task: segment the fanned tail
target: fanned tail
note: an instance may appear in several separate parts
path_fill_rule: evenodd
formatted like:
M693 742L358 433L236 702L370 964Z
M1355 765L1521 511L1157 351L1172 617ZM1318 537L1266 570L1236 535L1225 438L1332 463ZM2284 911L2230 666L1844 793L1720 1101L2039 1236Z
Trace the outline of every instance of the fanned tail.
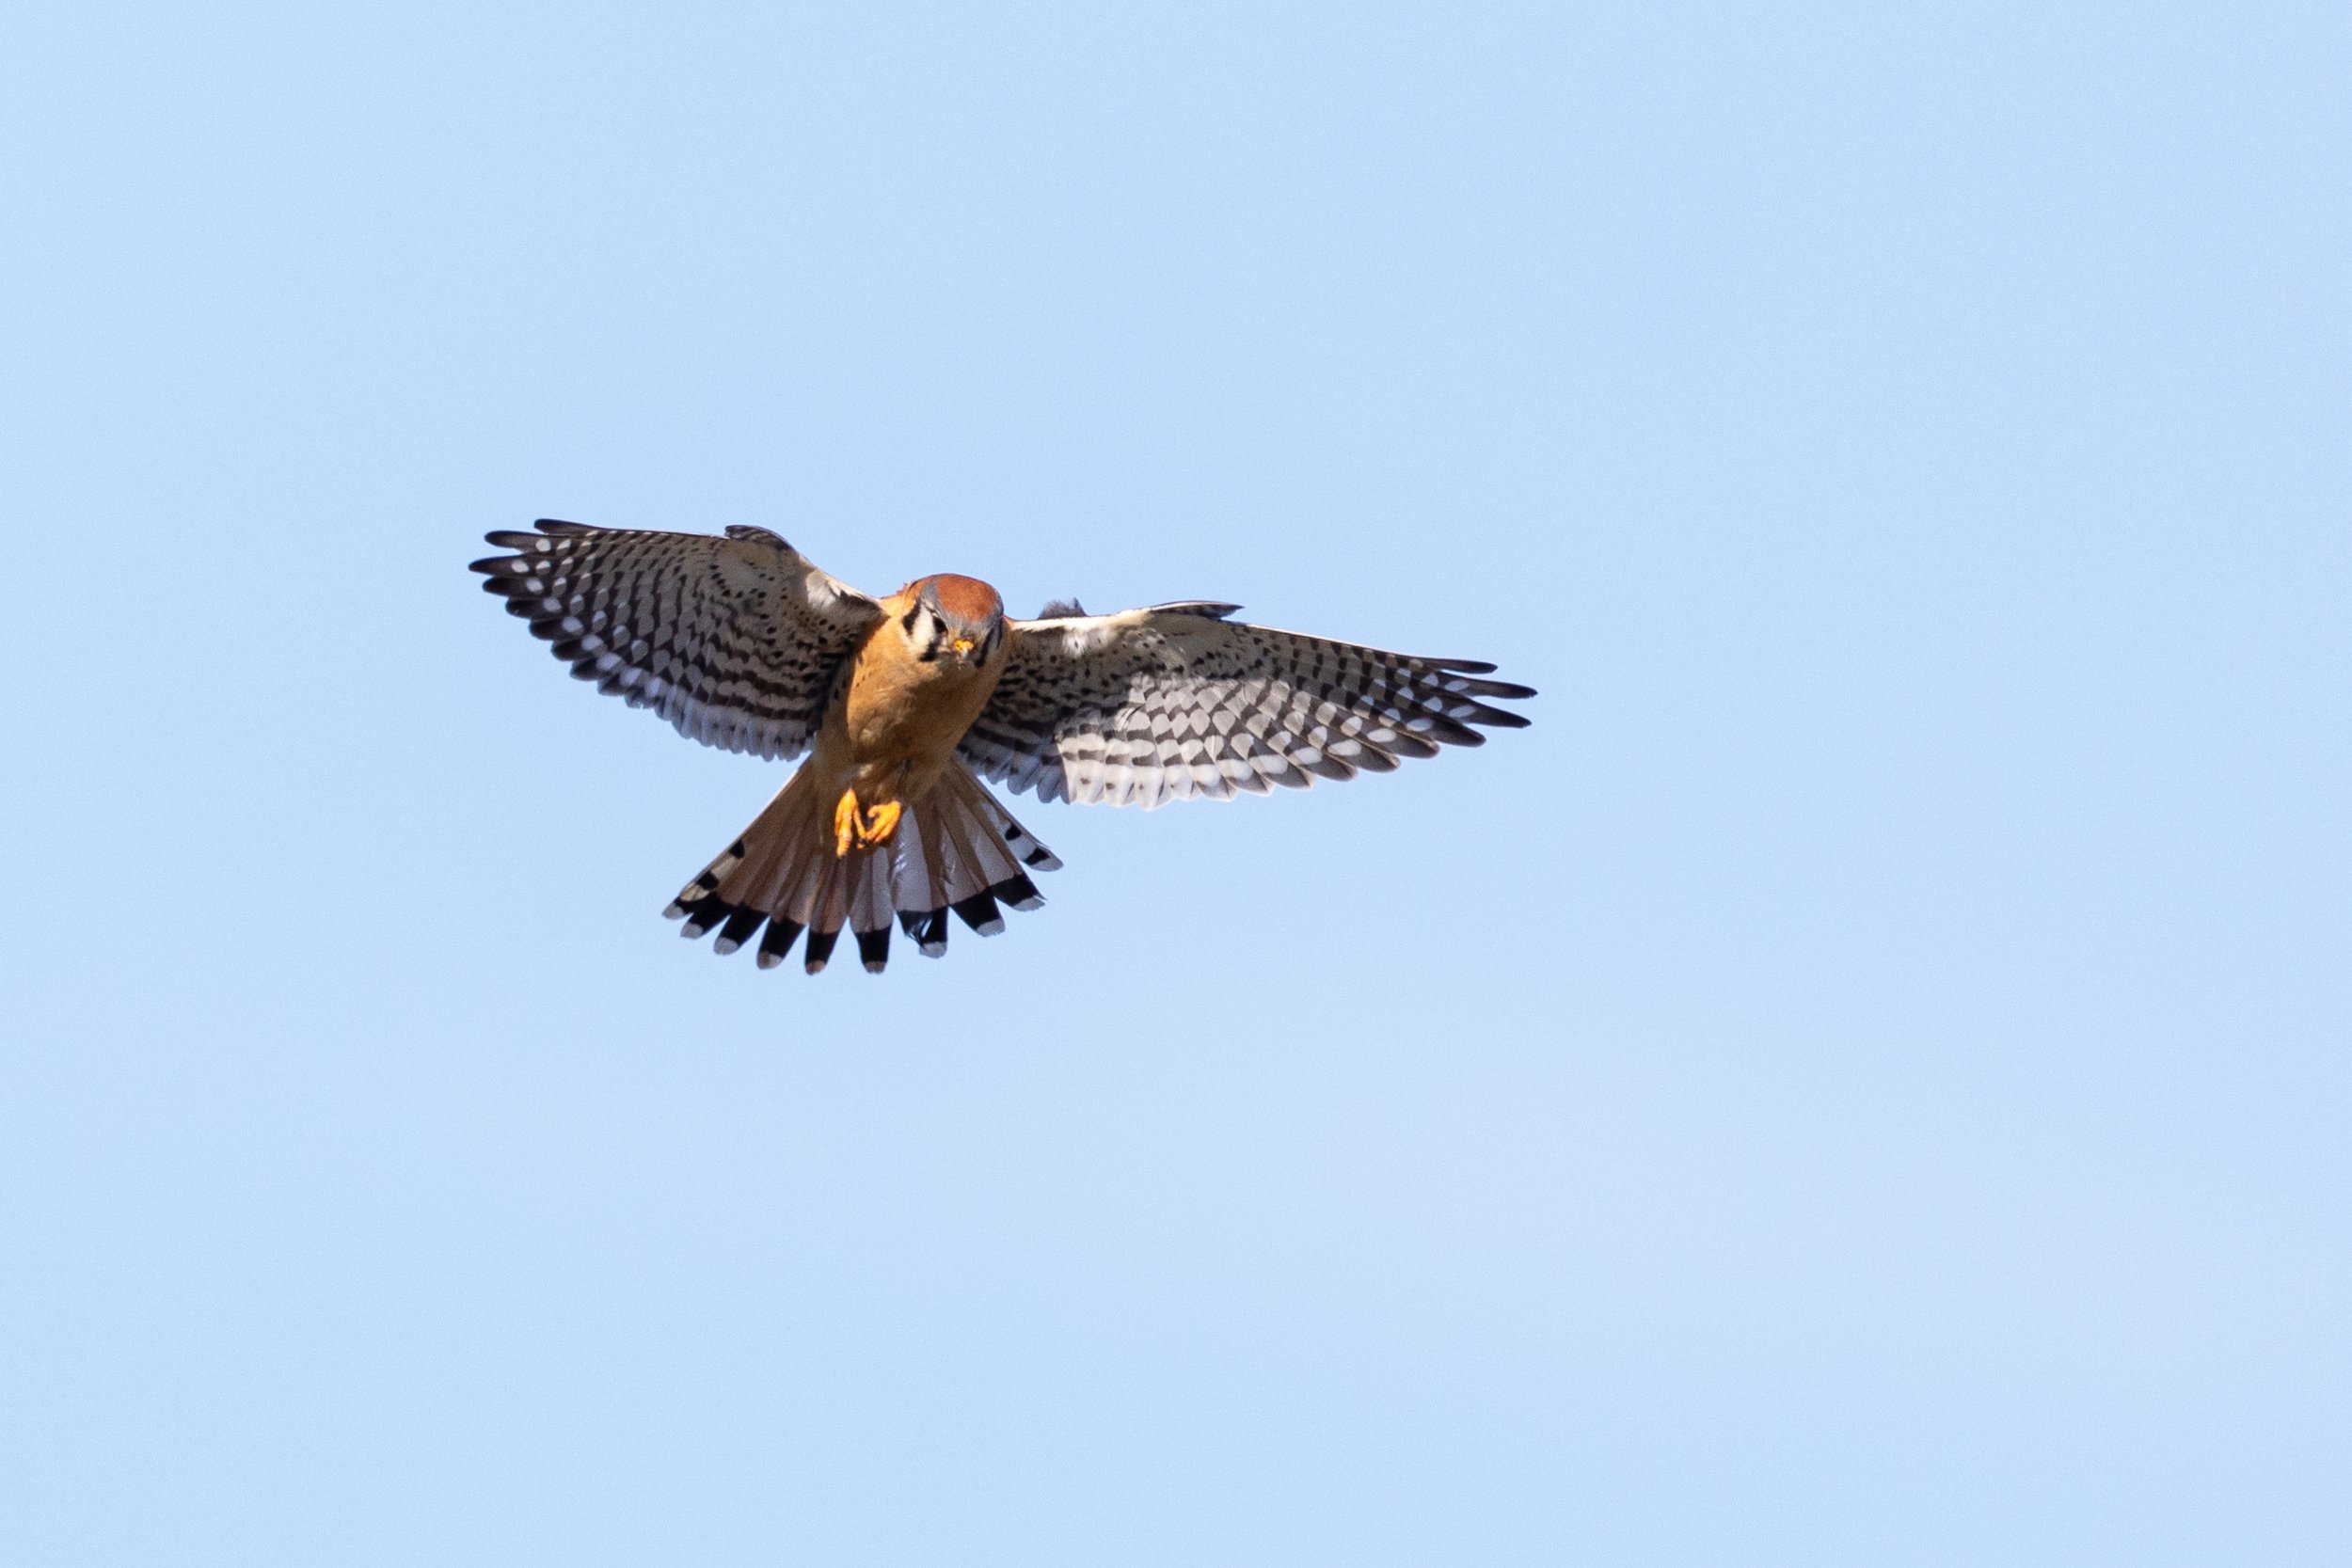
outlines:
M907 802L887 844L837 856L832 802L819 800L811 772L803 766L746 831L683 889L663 913L685 922L682 934L692 940L716 930L715 951L729 954L758 937L757 962L762 969L779 966L803 931L805 972L814 974L825 968L845 925L854 936L864 966L874 974L886 967L893 917L927 957L945 954L950 911L983 936L1003 930L1002 906L1028 911L1043 904L1026 871L1059 869L1060 861L1015 820L960 762L951 762L931 791Z

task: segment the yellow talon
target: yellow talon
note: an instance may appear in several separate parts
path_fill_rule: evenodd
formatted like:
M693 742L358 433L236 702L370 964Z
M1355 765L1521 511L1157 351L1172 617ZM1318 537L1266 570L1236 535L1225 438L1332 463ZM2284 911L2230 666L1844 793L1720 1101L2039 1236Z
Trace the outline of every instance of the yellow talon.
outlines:
M853 790L845 790L836 804L834 822L837 858L846 858L852 850L874 847L886 842L894 832L903 809L898 801L888 801L862 810Z

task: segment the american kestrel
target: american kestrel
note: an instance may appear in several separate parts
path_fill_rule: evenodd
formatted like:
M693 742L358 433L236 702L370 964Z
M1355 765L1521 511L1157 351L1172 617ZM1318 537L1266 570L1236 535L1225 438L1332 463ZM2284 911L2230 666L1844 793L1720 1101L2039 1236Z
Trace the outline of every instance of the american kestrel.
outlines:
M1027 873L1061 864L979 782L984 777L1046 800L1144 805L1343 779L1485 739L1470 725L1525 727L1527 719L1485 701L1533 697L1531 688L1486 679L1491 663L1406 656L1232 621L1233 604L1180 601L1098 617L1057 602L1031 621L1008 619L996 590L968 576L932 575L877 599L827 576L773 531L731 526L724 536L602 529L543 518L534 531L491 531L487 542L511 552L471 563L578 678L659 713L689 737L779 760L814 752L757 817L664 911L693 939L715 929L722 955L759 938L758 966L777 966L804 929L806 972L823 970L846 924L869 972L885 968L893 916L928 957L945 953L950 911L983 936L1002 931L1001 905L1026 911L1042 903Z

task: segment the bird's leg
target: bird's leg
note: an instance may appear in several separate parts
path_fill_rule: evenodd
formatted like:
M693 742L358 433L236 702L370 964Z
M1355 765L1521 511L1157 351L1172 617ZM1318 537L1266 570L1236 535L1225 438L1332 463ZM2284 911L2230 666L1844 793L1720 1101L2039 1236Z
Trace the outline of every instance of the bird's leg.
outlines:
M836 804L834 822L837 858L846 858L853 849L861 849L883 844L892 836L901 815L901 804L897 801L887 801L862 809L853 789L844 791Z

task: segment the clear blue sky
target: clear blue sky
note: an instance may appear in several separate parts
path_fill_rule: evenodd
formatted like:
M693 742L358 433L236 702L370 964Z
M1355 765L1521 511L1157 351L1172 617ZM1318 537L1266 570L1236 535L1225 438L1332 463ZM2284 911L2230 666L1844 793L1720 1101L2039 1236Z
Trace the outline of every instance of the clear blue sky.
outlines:
M0 25L0 518L7 528L6 1040L0 1066L0 1557L12 1564L1830 1564L2341 1563L2352 1560L2352 729L2348 21L2342 6L1185 5L18 8ZM867 589L946 569L993 580L1016 609L1227 597L1269 623L1499 664L1540 689L1532 731L1311 795L1137 812L1014 805L1070 864L1001 939L812 981L682 942L658 911L783 779L571 683L464 572L484 531L547 515L628 527L770 526Z

